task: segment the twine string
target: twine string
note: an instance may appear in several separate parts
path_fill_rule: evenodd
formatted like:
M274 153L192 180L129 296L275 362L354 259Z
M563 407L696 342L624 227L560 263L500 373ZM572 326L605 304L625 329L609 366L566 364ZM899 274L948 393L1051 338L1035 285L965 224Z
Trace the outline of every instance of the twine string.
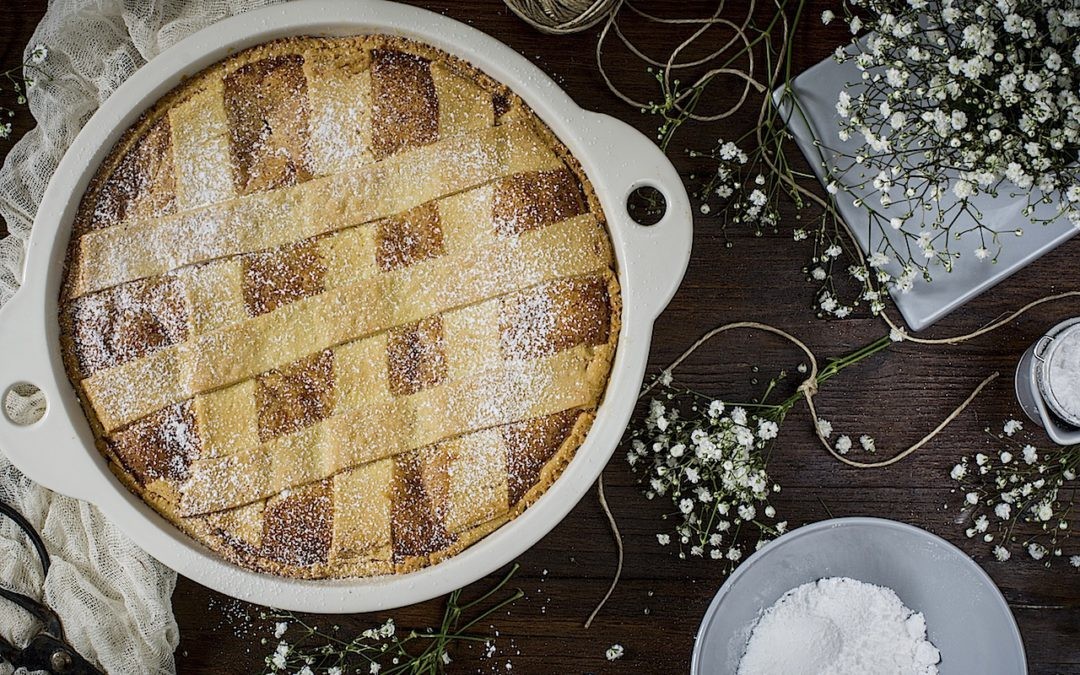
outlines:
M601 22L621 0L504 0L509 9L517 16L536 29L549 34L562 35L583 31Z
M767 93L776 85L784 68L792 27L785 12L780 11L781 46L774 66L764 83L757 78L755 57L748 31L757 0L750 0L742 24L719 17L726 3L722 0L709 18L662 18L644 11L628 0L615 0L605 3L599 0L589 6L598 13L587 16L588 27L603 22L595 50L597 67L606 86L620 100L639 109L648 109L652 105L637 100L623 92L613 81L604 66L604 46L612 32L632 54L651 66L659 68L663 92L671 98L673 110L689 119L707 122L721 120L734 114L744 106L751 91ZM1001 375L997 372L990 374L941 422L916 442L887 459L874 462L863 462L846 458L832 446L822 431L815 398L818 393L818 363L810 349L800 340L784 330L763 323L744 321L726 324L708 331L669 365L665 372L671 373L701 346L721 333L735 329L758 330L774 334L793 344L805 354L810 364L809 375L797 388L807 405L819 443L836 460L855 469L880 468L900 462L930 442L970 406L983 390ZM656 59L647 54L624 33L618 21L619 12L624 7L645 20L660 24L697 26L693 33L672 50L666 60ZM1047 303L1080 296L1080 291L1068 291L1042 297L999 319L971 332L942 338L924 338L907 335L894 319L884 310L879 316L892 331L900 333L904 340L923 345L956 345L990 333L1005 326L1032 309ZM824 199L795 180L793 176L783 170L767 151L760 154L765 164L791 192L817 205L843 225L841 229L860 265L867 268L866 257L848 225L836 210L834 200ZM684 103L721 75L743 81L740 97L729 107L711 114L698 114ZM597 482L598 499L610 526L618 551L616 573L605 595L584 624L587 629L611 596L621 577L624 555L623 540L604 494L603 474ZM700 58L679 62L680 56L712 27L730 30L732 35L720 47ZM680 92L672 79L675 71L705 65L721 58L737 44L741 50L722 66L709 70ZM772 108L771 96L766 95L761 102L754 137L760 148L765 146L766 121ZM517 14L514 4L546 4L557 0L505 0ZM740 55L746 59L746 69L736 69L727 66ZM638 396L643 397L656 386L658 379L645 387ZM871 277L870 287L881 293L883 286ZM800 104L792 99L793 111Z
M720 2L712 15L706 18L673 19L654 16L638 8L628 0L619 0L612 8L598 37L595 52L597 66L603 80L611 92L624 102L640 109L648 109L652 104L637 100L624 93L613 81L604 66L603 51L609 35L613 32L630 52L648 64L662 69L661 73L663 92L671 97L673 108L686 118L705 122L721 120L734 114L744 105L752 90L762 93L766 88L753 76L756 68L755 58L747 31L757 0L749 0L745 19L741 25L719 17L726 3ZM651 22L669 25L696 25L694 32L677 46L664 62L649 56L623 32L618 22L619 11L624 6L637 15ZM739 99L729 107L712 114L705 115L697 113L683 103L689 98L699 96L704 86L721 76L728 76L742 81L743 85ZM677 92L672 71L708 64L719 59L734 46L741 43L740 54L746 57L746 69L732 68L726 64L709 70L697 78L691 86ZM723 27L731 30L732 35L721 47L701 58L680 62L677 58L712 27Z
M606 517L617 548L617 563L616 570L611 583L606 593L584 623L584 628L588 629L595 618L604 606L614 591L621 577L624 558L624 547L622 537L613 514L607 502L604 491L604 479L602 471L597 482L598 501Z
M835 450L821 431L815 398L818 393L818 383L819 367L816 357L806 344L788 332L767 324L751 321L743 321L725 324L707 332L674 360L663 372L670 374L699 348L720 334L733 329L747 329L767 332L778 336L799 348L809 361L809 373L797 389L807 404L816 433L817 440L836 460L855 468L879 468L896 463L918 450L935 437L963 412L988 385L1000 376L996 371L981 382L969 396L946 417L941 423L915 443L886 460L874 462L865 462L849 459ZM658 378L644 388L639 396L640 400L658 384Z

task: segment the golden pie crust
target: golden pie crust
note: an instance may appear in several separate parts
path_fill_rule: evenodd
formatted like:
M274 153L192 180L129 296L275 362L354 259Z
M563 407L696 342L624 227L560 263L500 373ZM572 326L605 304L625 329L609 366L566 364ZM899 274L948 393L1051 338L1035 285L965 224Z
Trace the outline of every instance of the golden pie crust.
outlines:
M168 520L219 555L247 568L290 577L315 578L404 573L452 556L520 514L552 485L586 436L605 390L620 327L619 285L603 212L582 168L518 96L468 64L430 46L395 37L370 35L347 38L293 38L260 45L211 66L167 94L128 130L96 173L76 216L61 292L61 337L66 366L102 451L119 479Z

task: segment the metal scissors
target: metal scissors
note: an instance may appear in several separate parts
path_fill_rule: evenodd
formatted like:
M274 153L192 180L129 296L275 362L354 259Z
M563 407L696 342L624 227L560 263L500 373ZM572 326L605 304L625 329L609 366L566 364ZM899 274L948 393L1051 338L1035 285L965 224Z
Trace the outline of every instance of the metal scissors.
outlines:
M17 669L22 667L31 672L42 671L56 675L106 675L82 656L66 641L61 621L57 613L46 605L28 596L0 587L0 596L14 603L24 609L42 624L42 628L21 650L0 636L0 662L6 661ZM25 518L9 505L0 500L0 513L15 523L28 537L40 560L44 574L48 574L51 562L48 553L40 536Z

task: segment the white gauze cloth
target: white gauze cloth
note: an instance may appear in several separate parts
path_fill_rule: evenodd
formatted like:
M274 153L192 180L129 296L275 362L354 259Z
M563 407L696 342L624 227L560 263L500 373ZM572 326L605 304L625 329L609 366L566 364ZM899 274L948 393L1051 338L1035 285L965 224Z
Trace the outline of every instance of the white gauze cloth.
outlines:
M0 584L42 599L60 614L69 641L79 652L111 674L175 673L173 654L180 636L170 605L176 575L133 544L93 506L46 490L21 475L0 452L0 498L21 512L42 535L52 556L52 570L45 582L34 552L20 531L4 518L0 523ZM49 54L41 67L49 77L36 76L37 83L28 92L28 105L39 125L10 150L0 171L0 214L11 234L0 241L0 305L16 293L22 274L22 259L34 216L47 183L62 156L86 121L115 88L144 63L189 34L218 20L274 0L163 0L156 2L105 0L54 0L26 48L26 57L35 45L46 45ZM38 628L25 612L0 598L0 635L21 646ZM9 414L34 418L43 401L34 396L13 396L5 404ZM0 666L0 675L10 675L11 666Z

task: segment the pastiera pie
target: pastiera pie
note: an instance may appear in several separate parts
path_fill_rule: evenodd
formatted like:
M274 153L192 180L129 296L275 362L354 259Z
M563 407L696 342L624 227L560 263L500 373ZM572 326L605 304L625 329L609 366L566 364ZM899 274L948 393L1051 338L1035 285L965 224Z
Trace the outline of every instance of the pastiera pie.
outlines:
M259 571L310 578L407 572L455 554L521 513L553 483L583 441L605 390L620 324L619 288L603 212L579 164L517 96L473 67L430 46L377 34L342 39L294 38L250 48L192 77L147 111L115 146L83 197L74 227L61 296L61 334L68 373L79 394L100 448L121 480L172 523L230 561Z

